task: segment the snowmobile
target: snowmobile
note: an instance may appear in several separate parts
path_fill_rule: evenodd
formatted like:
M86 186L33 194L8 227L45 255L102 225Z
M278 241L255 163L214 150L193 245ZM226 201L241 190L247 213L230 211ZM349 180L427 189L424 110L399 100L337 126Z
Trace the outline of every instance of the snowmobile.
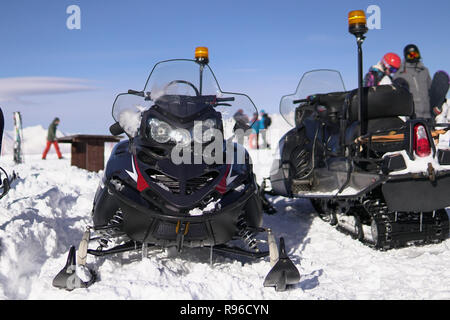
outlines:
M362 46L367 30L364 19L350 25L350 31L356 36L358 48L359 88L351 91L346 91L340 72L333 70L314 70L304 74L295 93L281 98L280 113L293 128L282 137L270 173L271 193L288 197L309 199L320 218L364 243L381 250L401 247L416 243L433 243L447 239L449 235L449 218L445 208L450 206L450 149L448 143L439 143L440 139L449 129L448 124L432 124L427 120L415 118L413 97L405 87L387 85L362 88ZM359 12L355 17L364 16L364 12Z
M8 175L6 171L1 167L0 168L0 199L4 198L8 193L13 185L13 183L17 181L18 177L19 179L18 175L14 170L11 175ZM4 117L2 109L0 107L0 151L2 148L3 135L4 127ZM3 179L2 177L2 172L4 175Z
M256 182L249 153L241 146L232 141L233 136L225 138L233 127L233 113L240 108L250 115L258 111L248 95L222 92L214 74L210 67L207 48L201 47L196 50L195 60L178 59L158 62L154 67L142 91L131 90L116 97L112 110L115 123L110 129L113 135L127 134L128 138L115 146L106 167L104 175L95 197L92 214L93 225L85 231L76 257L74 246L70 250L66 265L53 281L55 287L70 290L91 285L96 277L94 270L87 269L87 276L84 280L76 272L76 264L85 271L87 254L99 257L139 250L145 258L150 248L165 248L174 254L185 248L209 247L211 262L213 252L225 253L253 258L263 258L269 256L273 267L265 281L264 286L274 286L279 290L285 290L286 286L299 282L299 272L287 256L282 238L278 249L272 230L262 227L263 215L261 192ZM265 242L270 250L264 251L260 249L260 242ZM260 233L267 233L267 241L255 237ZM89 249L89 244L96 241L97 249Z
M17 173L14 170L11 175L8 175L5 170L1 167L0 166L0 171L4 173L4 177L2 180L2 176L0 172L0 199L4 198L8 193L11 190L13 182L17 181L18 177Z

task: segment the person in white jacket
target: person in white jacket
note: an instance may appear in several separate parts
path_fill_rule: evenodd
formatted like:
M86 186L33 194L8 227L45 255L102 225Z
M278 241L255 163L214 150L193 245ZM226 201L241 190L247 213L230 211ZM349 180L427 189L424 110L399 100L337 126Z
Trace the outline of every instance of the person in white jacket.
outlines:
M436 123L450 123L450 107L448 99L442 106L442 111L435 119Z

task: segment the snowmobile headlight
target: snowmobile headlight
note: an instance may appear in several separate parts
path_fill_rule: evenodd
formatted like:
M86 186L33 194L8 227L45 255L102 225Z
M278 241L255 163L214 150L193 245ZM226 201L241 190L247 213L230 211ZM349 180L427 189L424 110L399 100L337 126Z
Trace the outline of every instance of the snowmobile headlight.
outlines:
M148 124L150 128L151 138L155 140L156 142L161 143L166 143L170 141L171 140L171 136L170 135L172 131L172 129L168 123L167 125L167 123L154 118L150 118L152 119L149 119Z
M191 136L189 131L185 129L175 129L170 132L170 138L178 145L183 147L191 144Z
M207 119L207 120L195 122L193 132L193 137L194 141L198 143L202 143L211 141L214 136L214 129L216 128L216 124L217 124L215 119Z

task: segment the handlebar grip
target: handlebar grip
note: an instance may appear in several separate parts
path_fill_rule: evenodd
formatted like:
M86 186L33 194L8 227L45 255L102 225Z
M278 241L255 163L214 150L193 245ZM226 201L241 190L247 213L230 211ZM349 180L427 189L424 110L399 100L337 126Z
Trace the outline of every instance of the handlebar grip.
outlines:
M130 89L128 90L128 94L140 96L144 97L145 95L143 91L139 91Z
M319 103L322 95L321 95L315 94L317 95L312 95L307 97L306 99L302 99L293 101L293 104L304 103L308 103L306 102L313 103Z
M235 98L233 97L229 97L231 98L216 98L216 101L219 102L231 102L235 101Z
M294 100L293 103L294 104L304 103L309 102L309 99L301 99L299 100Z

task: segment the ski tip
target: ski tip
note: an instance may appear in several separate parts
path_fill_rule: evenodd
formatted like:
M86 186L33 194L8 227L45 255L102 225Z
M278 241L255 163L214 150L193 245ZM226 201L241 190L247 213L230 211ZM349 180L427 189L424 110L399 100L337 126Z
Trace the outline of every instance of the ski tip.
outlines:
M89 269L87 269L90 275L90 279L86 282L81 280L78 276L76 272L76 251L75 246L71 246L68 255L67 259L66 264L63 269L59 272L53 280L52 285L57 288L62 289L69 291L79 288L87 288L95 282L97 277L96 273Z
M286 291L288 286L297 284L300 280L300 274L297 268L287 255L285 248L284 238L280 238L280 255L278 261L268 274L264 282L264 287L275 287L275 290L278 292Z

